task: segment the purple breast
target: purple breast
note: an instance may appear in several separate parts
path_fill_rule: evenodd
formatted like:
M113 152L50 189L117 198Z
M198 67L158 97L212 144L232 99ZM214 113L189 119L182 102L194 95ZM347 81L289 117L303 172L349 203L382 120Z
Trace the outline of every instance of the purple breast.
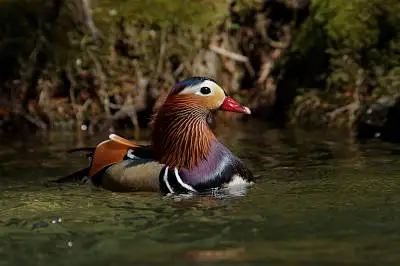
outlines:
M240 160L235 156L222 144L218 141L214 140L211 145L210 152L206 158L202 160L198 166L193 168L189 170L183 168L179 173L182 179L185 183L189 184L197 190L199 191L216 187L219 187L225 183L229 182L234 174L238 174L239 167L245 167Z
M232 154L226 147L214 139L211 145L210 151L207 157L203 159L199 165L191 169L183 169L179 170L175 168L164 167L160 174L160 188L163 193L168 193L205 192L215 188L220 188L231 181L233 176L236 175L248 181L252 181L252 174L237 157Z

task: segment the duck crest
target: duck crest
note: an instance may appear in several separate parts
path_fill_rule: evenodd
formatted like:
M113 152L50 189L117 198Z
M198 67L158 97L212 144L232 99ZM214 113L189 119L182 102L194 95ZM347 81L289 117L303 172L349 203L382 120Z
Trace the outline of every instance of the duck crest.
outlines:
M210 151L212 141L215 137L208 125L206 120L208 113L201 108L201 106L188 95L170 95L168 99L158 111L153 119L152 141L155 153L160 162L171 167L190 169L198 165L202 159L206 157Z
M170 92L169 95L177 94L183 90L184 89L188 87L196 85L208 80L215 82L217 82L209 78L201 77L193 77L188 79L187 79L177 83Z

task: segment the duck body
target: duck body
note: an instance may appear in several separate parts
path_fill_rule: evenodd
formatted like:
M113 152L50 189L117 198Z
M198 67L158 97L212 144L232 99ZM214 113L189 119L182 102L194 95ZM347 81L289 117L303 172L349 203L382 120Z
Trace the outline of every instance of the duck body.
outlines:
M211 145L211 149L207 157L202 160L199 165L190 169L171 167L161 163L155 158L151 147L147 146L134 149L128 149L123 159L119 162L114 163L103 168L89 179L85 179L91 183L109 190L121 192L140 191L159 191L165 194L174 193L200 193L208 191L212 189L219 189L228 188L232 185L250 185L253 181L253 176L240 159L231 152L221 143L214 139Z
M110 135L110 139L99 144L92 152L90 166L84 171L79 171L79 175L88 182L112 191L124 192L135 191L158 191L164 194L200 193L232 186L247 186L253 182L253 177L251 172L238 157L233 154L230 150L217 140L207 123L207 117L219 109L250 114L249 109L240 105L231 98L212 80L205 78L192 78L177 84L172 91L153 119L152 140L152 146L142 146L115 135Z

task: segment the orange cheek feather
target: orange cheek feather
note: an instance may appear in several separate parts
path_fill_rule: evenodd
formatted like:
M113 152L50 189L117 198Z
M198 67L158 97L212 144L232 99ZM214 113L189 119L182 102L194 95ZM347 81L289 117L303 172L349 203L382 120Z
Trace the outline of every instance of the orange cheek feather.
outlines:
M196 102L201 106L207 109L211 110L218 109L222 103L225 97L217 94L218 95L206 96L207 97L200 96L196 96ZM218 98L220 98L223 100L218 100Z

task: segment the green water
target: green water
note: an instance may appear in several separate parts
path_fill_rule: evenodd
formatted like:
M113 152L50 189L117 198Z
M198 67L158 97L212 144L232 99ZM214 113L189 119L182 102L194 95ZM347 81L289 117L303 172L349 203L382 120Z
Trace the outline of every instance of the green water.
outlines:
M48 185L46 181L62 176L87 164L86 157L78 154L69 155L64 153L67 148L97 143L107 135L78 137L75 133L52 133L12 139L0 139L0 265L398 265L400 261L400 147L375 141L360 145L346 134L335 132L314 132L271 129L257 121L234 125L220 125L216 130L217 136L249 165L259 180L243 197L215 199L210 197L179 198L164 198L157 194L118 194L82 185ZM47 227L32 230L32 226L42 221L50 223ZM53 217L61 217L61 222L52 224Z

